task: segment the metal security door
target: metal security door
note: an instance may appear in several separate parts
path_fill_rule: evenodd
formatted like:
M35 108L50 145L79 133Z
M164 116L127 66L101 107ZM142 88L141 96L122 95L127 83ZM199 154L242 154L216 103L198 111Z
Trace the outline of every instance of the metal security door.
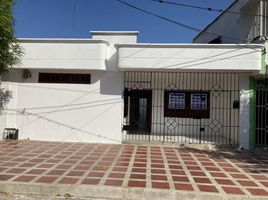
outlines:
M130 130L129 128L130 133L135 134L144 134L146 135L151 133L151 121L152 101L152 91L150 90L132 90L130 96Z
M257 81L257 86L259 86L257 90L255 91L256 105L256 114L255 119L256 117L255 139L255 145L258 146L268 146L268 88L267 90L268 83L268 79L264 80L261 80Z
M239 107L240 92L239 87L239 73L193 72L124 72L124 116L122 124L123 136L123 142L151 142L192 143L199 143L228 144L237 145L239 142L239 118L240 114ZM137 112L145 112L145 110L139 110L140 104L147 105L148 99L146 101L142 96L145 91L151 91L150 106L150 124L149 128L137 128L138 121L139 117Z

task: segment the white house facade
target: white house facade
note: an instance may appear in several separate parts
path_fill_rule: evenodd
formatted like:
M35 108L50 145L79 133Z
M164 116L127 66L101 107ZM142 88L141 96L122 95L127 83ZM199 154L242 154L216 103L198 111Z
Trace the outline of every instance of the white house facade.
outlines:
M13 96L0 114L0 132L7 128L15 128L19 130L18 139L62 141L114 143L129 142L167 142L190 143L204 143L242 145L245 149L249 147L250 106L249 101L251 94L250 82L252 78L263 73L264 46L260 44L143 44L137 43L138 32L91 32L93 39L18 39L25 52L21 65L13 67L9 73L3 74L1 87L11 91Z

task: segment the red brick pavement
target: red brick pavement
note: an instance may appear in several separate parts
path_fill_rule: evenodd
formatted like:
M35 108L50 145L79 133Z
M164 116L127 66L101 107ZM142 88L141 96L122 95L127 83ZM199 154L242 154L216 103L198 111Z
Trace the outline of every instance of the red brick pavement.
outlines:
M262 152L237 152L225 149L214 151L201 150L188 148L178 148L174 146L140 145L93 144L83 143L74 143L31 141L13 141L9 142L5 141L0 141L0 183L13 182L25 182L35 184L96 185L123 187L151 188L167 190L196 191L200 192L254 196L268 196L268 155Z

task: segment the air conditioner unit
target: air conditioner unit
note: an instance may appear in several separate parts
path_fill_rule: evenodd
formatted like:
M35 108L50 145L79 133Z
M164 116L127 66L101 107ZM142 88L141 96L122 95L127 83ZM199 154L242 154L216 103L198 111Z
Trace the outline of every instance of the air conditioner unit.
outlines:
M23 70L23 74L22 74L24 79L26 79L31 78L31 74L32 75L30 71L31 70L25 69Z

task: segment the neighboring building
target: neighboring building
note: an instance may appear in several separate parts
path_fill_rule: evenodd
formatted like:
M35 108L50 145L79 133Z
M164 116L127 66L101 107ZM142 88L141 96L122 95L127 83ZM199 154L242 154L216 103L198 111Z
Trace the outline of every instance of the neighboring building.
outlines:
M268 35L268 20L267 16L268 8L268 4L267 0L235 0L224 12L211 23L196 36L193 41L195 43L208 43L221 36L221 43L252 43L261 42L265 41Z
M194 39L195 44L143 44L137 43L138 32L91 32L93 39L19 39L20 43L25 50L25 55L20 66L15 67L2 76L2 87L12 91L13 97L0 117L0 132L6 127L19 129L19 139L90 142L168 142L191 143L210 143L222 145L239 145L246 148L252 147L257 144L254 140L257 128L255 123L256 103L256 79L266 73L265 62L265 46L261 44L229 44L237 42L228 40L238 37L242 40L249 40L256 37L257 33L241 34L241 28L236 24L241 20L238 14L230 14L225 12ZM251 8L247 1L241 0L234 3L229 9L236 10ZM230 43L228 44L197 44L196 43L210 43ZM226 29L226 22L230 29ZM258 81L259 84L266 81Z
M251 77L250 86L252 90L251 106L254 111L251 115L250 143L251 148L255 145L268 146L268 111L267 107L268 103L268 87L267 64L265 64L265 60L267 60L268 34L268 0L236 0L231 6L194 38L193 43L220 43L224 44L229 43L255 43L264 44L265 48L263 54L267 54L262 56L262 64L263 68L261 74Z

